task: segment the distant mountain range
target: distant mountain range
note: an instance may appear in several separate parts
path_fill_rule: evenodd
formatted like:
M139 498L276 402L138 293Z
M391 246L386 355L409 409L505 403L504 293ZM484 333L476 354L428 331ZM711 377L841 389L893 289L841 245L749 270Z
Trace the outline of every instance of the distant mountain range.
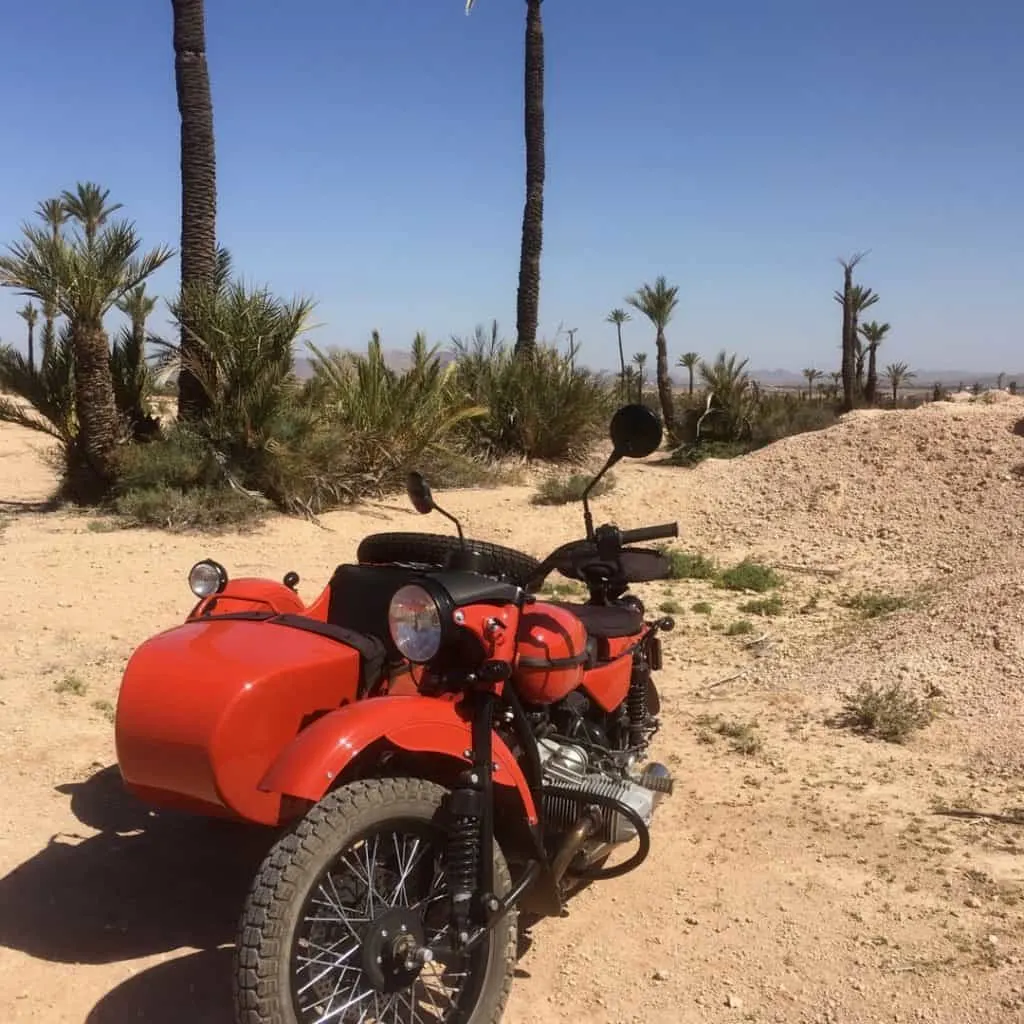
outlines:
M966 388L976 383L986 388L997 385L999 373L993 371L912 369L915 374L913 382L917 387L929 387L936 383L946 387L955 387L962 382ZM806 383L800 371L777 368L748 370L750 377L763 385L771 387L796 387ZM412 359L407 349L386 349L383 353L386 364L393 370L400 372L409 368ZM312 364L307 358L297 358L296 363L296 373L304 379L312 375ZM672 375L674 385L678 387L687 384L688 375L674 367ZM1017 373L1004 372L1003 377L1005 384L1018 379L1024 384L1024 371ZM444 366L455 358L449 350L443 350L437 353ZM647 375L653 384L653 373L650 367ZM617 372L608 369L608 373Z

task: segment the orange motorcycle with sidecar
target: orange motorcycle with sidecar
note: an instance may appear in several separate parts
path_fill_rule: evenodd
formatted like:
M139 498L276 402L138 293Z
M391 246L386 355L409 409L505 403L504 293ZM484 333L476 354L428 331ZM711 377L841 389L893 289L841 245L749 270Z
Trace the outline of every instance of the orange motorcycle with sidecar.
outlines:
M486 1024L500 1021L513 979L518 912L557 915L572 887L633 871L647 858L654 810L674 785L668 769L647 759L660 705L653 675L662 665L659 633L674 628L671 618L650 619L629 585L668 577L669 564L659 552L634 545L679 535L676 523L629 530L593 523L587 493L583 497L585 535L538 561L514 550L465 538L457 520L439 508L422 476L410 474L408 496L419 513L439 512L456 523L457 537L406 532L365 537L354 564L339 565L322 594L306 606L296 592L297 577L231 580L220 564L204 559L189 574L197 602L184 622L143 642L125 668L116 714L116 750L125 787L151 805L266 825L280 830L241 908L234 969L235 1016L239 1024L308 1024L435 1021ZM649 456L661 443L661 421L642 405L626 405L611 420L612 454L587 491L621 458ZM543 600L536 593L551 572L585 583L586 602ZM634 843L628 858L609 866L610 855Z

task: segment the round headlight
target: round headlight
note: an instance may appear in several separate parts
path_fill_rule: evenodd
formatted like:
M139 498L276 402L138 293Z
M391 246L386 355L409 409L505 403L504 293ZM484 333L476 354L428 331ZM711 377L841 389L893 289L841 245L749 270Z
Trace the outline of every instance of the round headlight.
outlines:
M206 598L223 590L228 581L226 569L214 561L207 559L196 563L189 572L188 580L190 588L197 598Z
M389 629L392 640L401 654L411 662L421 664L427 662L437 655L441 647L443 631L440 608L429 592L421 586L412 584L401 587L391 599L389 610Z

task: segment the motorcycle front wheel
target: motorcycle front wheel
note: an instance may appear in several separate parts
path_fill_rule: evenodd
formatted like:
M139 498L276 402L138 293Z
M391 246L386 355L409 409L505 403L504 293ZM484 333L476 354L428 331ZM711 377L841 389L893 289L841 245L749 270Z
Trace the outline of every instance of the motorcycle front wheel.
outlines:
M438 963L425 951L435 943L447 944L449 908L444 836L438 817L446 790L435 784L411 777L359 781L333 791L310 810L297 827L285 834L268 853L247 896L236 945L234 978L235 1018L241 1024L498 1024L510 991L516 958L516 912L508 913L477 948L449 963ZM499 896L512 888L507 863L495 843L495 887Z

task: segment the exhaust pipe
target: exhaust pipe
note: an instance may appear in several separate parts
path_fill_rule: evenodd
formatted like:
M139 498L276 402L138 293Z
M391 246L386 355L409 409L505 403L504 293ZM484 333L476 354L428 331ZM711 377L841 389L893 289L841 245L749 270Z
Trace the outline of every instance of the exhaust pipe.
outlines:
M552 862L552 875L556 883L562 879L576 855L599 828L600 822L598 815L593 809L588 809L578 820L566 838Z
M652 762L647 765L636 779L637 783L655 794L653 803L655 810L666 796L672 795L674 788L674 780L669 770L664 764L657 762Z

